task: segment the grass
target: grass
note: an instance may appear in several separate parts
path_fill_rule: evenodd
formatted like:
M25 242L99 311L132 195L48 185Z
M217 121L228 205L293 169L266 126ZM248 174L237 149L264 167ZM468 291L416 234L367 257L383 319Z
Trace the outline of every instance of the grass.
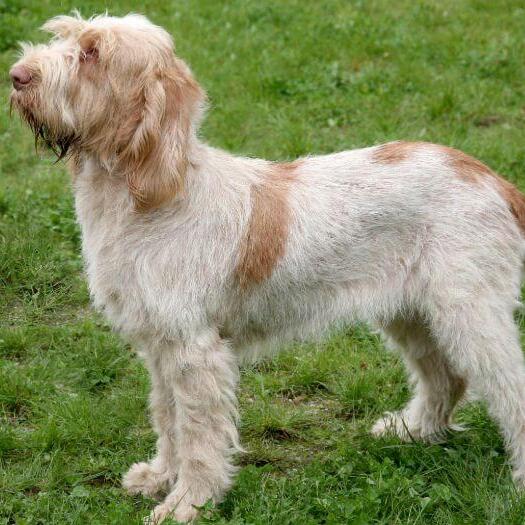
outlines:
M525 190L523 135L525 131L525 10L521 0L364 1L190 0L133 2L118 0L109 7L114 15L141 10L176 36L178 53L187 60L210 95L211 109L202 133L210 143L239 153L279 159L364 146L392 139L430 140L458 147L477 156ZM30 7L20 0L0 0L0 98L0 506L0 524L139 524L154 502L127 496L118 485L121 475L132 462L151 456L155 439L146 417L148 377L136 357L89 308L67 174L48 154L35 156L31 134L8 115L8 67L15 60L17 39L44 40L36 28L52 15L67 12L79 4L41 0ZM401 407L410 394L399 358L385 352L378 338L361 326L335 333L322 343L293 345L275 359L244 371L240 390L243 442L248 452L238 459L242 470L232 491L220 506L206 508L200 523L226 524L522 524L525 518L525 499L515 492L499 434L482 406L472 405L459 411L469 430L451 436L446 444L430 446L387 439L373 440L366 432L382 411ZM105 10L102 1L84 0L81 4L84 15Z

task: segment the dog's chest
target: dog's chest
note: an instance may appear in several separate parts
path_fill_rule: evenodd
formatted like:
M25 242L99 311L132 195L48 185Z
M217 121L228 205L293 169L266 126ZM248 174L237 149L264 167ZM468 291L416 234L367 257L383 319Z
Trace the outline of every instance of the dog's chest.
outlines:
M92 230L86 228L83 237L83 250L86 272L92 297L95 307L103 312L118 330L129 331L127 325L132 319L136 323L139 317L145 317L140 313L145 311L142 287L138 278L136 270L137 260L141 255L138 247L131 246L130 239L126 240L127 232L117 224L108 223Z
M77 185L75 196L77 216L82 232L82 249L90 291L95 307L103 312L117 330L129 333L147 323L148 311L146 304L144 274L148 266L148 253L148 233L132 222L129 218L127 195L99 186L105 182L98 181L96 191L90 181L79 181Z

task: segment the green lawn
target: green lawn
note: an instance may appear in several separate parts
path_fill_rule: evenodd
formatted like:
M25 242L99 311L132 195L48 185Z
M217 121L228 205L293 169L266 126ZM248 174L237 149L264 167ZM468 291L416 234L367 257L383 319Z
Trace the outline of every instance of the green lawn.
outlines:
M522 0L433 1L193 0L134 2L50 1L0 0L0 435L0 524L139 524L155 502L125 495L119 481L129 464L152 455L155 439L146 417L148 376L136 357L89 307L67 173L48 153L34 154L32 135L15 118L9 119L7 70L16 57L16 40L44 40L37 28L49 17L81 5L84 16L109 8L112 14L141 11L174 34L179 54L188 61L211 98L210 112L201 134L212 144L243 154L279 159L359 147L394 139L428 140L457 147L477 156L525 190L525 5ZM249 452L239 458L241 469L235 486L221 506L207 509L200 523L266 524L522 524L525 519L525 500L513 488L501 438L482 405L469 405L458 413L469 430L451 436L446 444L429 446L390 439L373 440L366 432L384 410L402 407L410 393L399 357L386 353L377 336L359 327L337 333L320 343L292 346L275 360L244 371L240 393L243 443Z

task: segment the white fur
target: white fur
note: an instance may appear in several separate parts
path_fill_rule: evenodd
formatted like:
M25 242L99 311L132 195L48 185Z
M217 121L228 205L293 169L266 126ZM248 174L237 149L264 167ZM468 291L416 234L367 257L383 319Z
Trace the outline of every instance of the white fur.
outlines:
M285 341L319 335L334 324L366 321L383 329L402 349L416 385L414 398L404 410L379 421L374 428L376 435L391 430L402 437L430 439L441 434L450 424L454 405L461 397L467 384L481 392L502 429L513 461L515 477L521 484L525 478L525 370L513 313L519 297L525 242L511 211L491 179L474 185L458 177L443 150L423 145L400 162L384 163L374 160L376 147L302 159L287 199L292 214L285 252L268 279L247 291L240 291L235 280L235 268L251 211L250 189L273 168L267 161L236 157L202 143L193 129L187 148L189 163L182 192L170 204L146 213L136 212L125 181L112 173L110 167L94 153L82 153L83 166L74 183L76 210L81 230L88 279L95 306L103 311L113 326L138 346L151 373L153 388L151 398L152 421L158 434L157 455L151 462L134 465L123 480L126 489L150 495L167 490L167 498L155 509L152 519L159 521L171 513L180 521L192 520L197 512L193 506L220 500L233 481L232 453L239 450L236 401L239 361L282 346ZM136 16L128 22L145 33L159 30ZM111 29L112 18L96 22Z

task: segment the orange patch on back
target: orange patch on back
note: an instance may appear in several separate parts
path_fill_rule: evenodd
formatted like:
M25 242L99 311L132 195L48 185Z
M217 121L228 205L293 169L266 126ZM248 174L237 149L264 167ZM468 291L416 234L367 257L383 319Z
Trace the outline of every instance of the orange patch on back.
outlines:
M241 288L245 289L253 285L258 284L270 277L276 265L285 253L290 221L290 213L288 201L290 186L296 176L296 170L302 161L295 161L291 163L274 164L264 179L252 187L251 194L252 209L247 231L242 244L240 256L235 272L240 284Z
M447 154L459 178L466 182L473 183L478 183L482 181L484 177L490 177L495 183L500 194L507 203L517 222L523 233L525 233L525 196L511 183L502 177L495 173L486 165L480 161L460 151L450 147L440 146L440 149Z
M512 184L501 177L495 175L498 182L500 193L507 202L518 223L521 230L525 235L525 196Z
M463 152L453 148L445 146L436 146L448 155L453 167L460 178L467 182L475 182L484 176L492 176L497 177L489 167L477 159Z
M391 142L378 146L372 153L372 161L387 164L395 164L406 160L413 151L425 143L419 142L413 142L400 141L396 142Z

